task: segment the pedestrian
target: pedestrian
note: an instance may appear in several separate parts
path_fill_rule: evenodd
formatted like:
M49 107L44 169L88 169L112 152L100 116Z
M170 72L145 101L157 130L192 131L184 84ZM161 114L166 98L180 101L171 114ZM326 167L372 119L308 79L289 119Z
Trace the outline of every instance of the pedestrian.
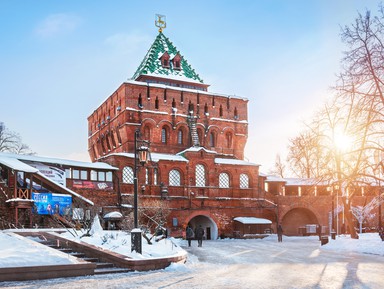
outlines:
M186 231L186 238L188 241L188 246L191 247L191 241L194 237L194 233L191 227L188 224Z
M278 238L278 242L282 242L282 238L283 230L281 224L279 224L277 230Z
M316 232L319 238L320 241L321 239L321 225L318 224L316 227Z
M198 241L198 247L202 247L202 243L204 235L204 230L200 224L199 226L196 230L196 234L195 234Z

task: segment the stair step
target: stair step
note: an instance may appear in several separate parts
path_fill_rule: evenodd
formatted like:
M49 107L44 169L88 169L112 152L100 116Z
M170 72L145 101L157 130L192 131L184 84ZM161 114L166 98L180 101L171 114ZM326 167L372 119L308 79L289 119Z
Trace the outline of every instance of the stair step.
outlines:
M97 269L108 268L112 268L114 265L111 263L96 263L96 267Z
M132 269L124 268L113 267L111 268L98 268L94 270L95 275L104 274L121 273L130 272L134 271Z
M100 260L97 258L90 257L81 258L84 259L82 260L89 262L96 263Z
M74 251L70 248L60 248L56 246L55 250L56 249L60 251L66 253L70 253Z
M70 252L69 254L72 256L79 258L85 257L85 254L80 252Z

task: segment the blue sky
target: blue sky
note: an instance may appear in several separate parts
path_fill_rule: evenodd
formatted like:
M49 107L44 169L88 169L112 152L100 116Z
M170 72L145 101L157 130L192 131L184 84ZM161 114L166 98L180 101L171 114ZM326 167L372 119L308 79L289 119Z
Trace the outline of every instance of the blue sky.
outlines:
M0 0L0 121L5 123L7 128L20 134L24 142L39 155L89 161L87 150L87 117L124 81L131 78L158 33L154 23L156 14L166 15L167 25L164 33L176 46L213 92L242 96L249 99L249 135L245 158L262 165L261 170L266 173L273 165L277 153L285 157L289 138L295 137L302 127L302 121L310 118L332 93L331 88L340 69L340 60L346 47L340 41L340 27L352 23L360 10L363 14L366 8L376 13L379 1L318 0L210 1L53 1Z

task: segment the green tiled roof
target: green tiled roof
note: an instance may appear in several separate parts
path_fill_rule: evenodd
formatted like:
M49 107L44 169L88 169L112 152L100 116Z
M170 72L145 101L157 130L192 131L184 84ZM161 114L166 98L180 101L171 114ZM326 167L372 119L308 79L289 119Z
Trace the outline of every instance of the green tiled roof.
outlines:
M148 51L142 62L133 76L132 79L135 80L141 75L148 75L162 77L171 77L175 79L179 79L185 81L190 81L203 83L203 81L200 77L195 71L188 63L169 39L160 31L154 42ZM160 58L166 51L169 55L171 60L178 54L180 55L181 59L180 65L181 69L174 69L172 65L168 68L163 67L161 63Z

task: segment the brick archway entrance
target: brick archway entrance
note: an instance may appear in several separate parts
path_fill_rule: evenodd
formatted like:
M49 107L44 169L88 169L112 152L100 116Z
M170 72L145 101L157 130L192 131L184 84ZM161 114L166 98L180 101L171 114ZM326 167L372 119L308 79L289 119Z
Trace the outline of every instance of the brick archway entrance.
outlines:
M292 236L296 236L299 235L299 228L311 224L318 224L319 222L315 214L310 210L306 208L295 208L290 210L286 213L282 219L282 226L284 231L284 235Z
M205 232L205 238L208 240L216 240L218 237L218 228L216 224L210 217L203 215L198 215L194 217L187 223L195 230L199 225L201 225Z

